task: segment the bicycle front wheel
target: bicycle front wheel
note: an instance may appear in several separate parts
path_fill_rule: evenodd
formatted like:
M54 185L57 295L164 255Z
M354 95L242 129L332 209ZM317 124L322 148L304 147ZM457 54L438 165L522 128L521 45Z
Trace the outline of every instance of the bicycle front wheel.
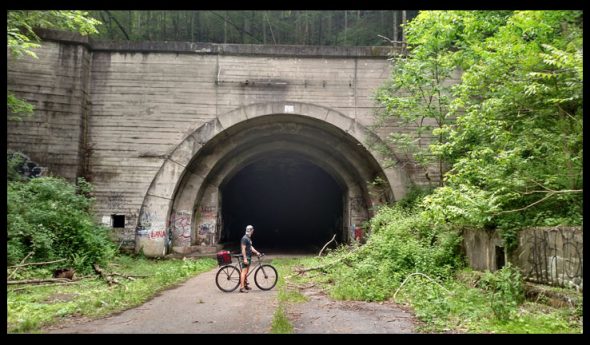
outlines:
M273 288L276 284L278 280L278 274L275 268L270 265L266 264L260 266L255 273L254 280L257 287L262 290L269 290Z
M240 271L235 266L228 265L221 267L218 271L216 275L216 284L219 289L225 292L231 292L235 290L239 286L240 280Z

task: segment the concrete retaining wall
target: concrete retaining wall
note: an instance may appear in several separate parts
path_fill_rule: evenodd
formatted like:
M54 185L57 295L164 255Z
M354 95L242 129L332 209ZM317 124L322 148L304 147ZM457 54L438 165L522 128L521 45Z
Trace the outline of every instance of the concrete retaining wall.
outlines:
M40 59L25 57L16 60L8 58L8 90L36 105L34 116L21 122L8 121L8 148L21 151L50 172L72 180L82 175L94 184L96 197L95 214L105 225L111 225L114 215L124 216L124 227L113 229L113 235L126 247L134 246L139 224L151 224L159 229L149 233L161 242L153 252L159 252L172 214L140 214L145 203L171 204L170 200L157 201L147 191L163 186L152 186L165 165L174 163L169 156L195 131L227 114L252 105L293 104L310 104L309 109L332 109L322 121L342 128L343 121L348 124L343 133L356 133L372 126L377 108L372 96L374 91L390 78L391 68L389 54L402 51L404 47L328 47L213 44L178 42L116 42L97 41L71 33L45 30L38 33L46 41L36 52ZM398 161L404 171L392 185L400 196L409 183L426 184L425 171L416 169L412 162ZM414 133L415 128L392 122L376 135L383 137L390 132ZM427 170L433 184L438 180L438 168L434 165ZM178 188L177 181L167 181L172 189ZM179 170L177 178L186 172Z
M472 268L482 271L494 271L502 267L502 262L510 262L520 268L526 280L545 284L576 287L583 290L583 231L581 227L537 227L520 230L518 237L518 247L511 253L505 253L503 241L497 232L481 230L463 230L464 248L468 262Z

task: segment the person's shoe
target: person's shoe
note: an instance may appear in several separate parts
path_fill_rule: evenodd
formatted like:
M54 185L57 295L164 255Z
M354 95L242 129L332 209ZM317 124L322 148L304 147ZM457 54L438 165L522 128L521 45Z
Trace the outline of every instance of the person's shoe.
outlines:
M247 290L251 290L252 288L249 287L249 285L245 285L245 289Z
M243 288L240 288L239 291L241 293L247 293L248 292L247 289Z

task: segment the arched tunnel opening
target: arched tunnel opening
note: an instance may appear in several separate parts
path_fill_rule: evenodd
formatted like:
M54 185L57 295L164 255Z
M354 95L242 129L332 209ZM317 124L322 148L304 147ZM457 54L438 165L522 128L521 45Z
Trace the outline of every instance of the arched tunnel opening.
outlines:
M260 251L267 253L316 253L336 234L336 243L340 243L342 238L344 190L327 172L307 160L295 155L283 155L259 159L241 169L226 182L220 186L222 211L222 230L219 242L226 248L235 251L239 251L239 242L244 233L247 225L253 225L255 229L253 236L253 245Z

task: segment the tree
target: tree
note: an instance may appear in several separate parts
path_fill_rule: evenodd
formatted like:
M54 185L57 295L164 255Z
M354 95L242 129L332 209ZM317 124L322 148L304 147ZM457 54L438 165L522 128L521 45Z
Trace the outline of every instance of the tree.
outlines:
M464 69L461 82L455 90L451 108L462 113L454 124L444 126L434 132L447 138L446 142L433 145L432 152L452 162L452 168L446 176L447 186L438 190L425 202L440 219L493 228L508 229L525 225L582 224L582 167L583 163L582 136L583 105L582 98L583 71L582 58L582 13L578 11L516 11L498 23L498 28L486 39L469 39L476 35L475 30L490 23L480 21L481 17L467 15L462 17L463 32L458 52L452 52L459 66Z
M40 40L34 30L37 28L53 28L78 32L84 35L98 33L96 26L101 24L98 20L91 18L87 12L79 11L37 11L20 10L16 11L8 11L7 16L7 49L15 59L25 55L37 58L34 49L40 46ZM32 105L18 98L12 93L8 91L7 100L9 119L19 119L24 116L33 114L34 109Z
M401 151L405 151L408 160L415 159L424 169L431 163L433 157L430 153L427 145L432 139L432 125L439 129L449 122L450 86L447 80L451 77L452 72L456 69L455 62L451 54L445 54L453 45L460 28L446 25L447 22L455 20L458 14L450 12L436 12L429 16L424 14L418 17L407 27L406 34L408 50L408 55L403 53L391 58L393 66L389 82L377 91L375 98L384 109L378 113L378 122L377 127L388 124L393 119L400 121L403 126L416 126L416 133L389 133L387 140ZM444 173L442 156L438 158L439 177ZM444 139L441 134L435 139L438 143L442 143Z

